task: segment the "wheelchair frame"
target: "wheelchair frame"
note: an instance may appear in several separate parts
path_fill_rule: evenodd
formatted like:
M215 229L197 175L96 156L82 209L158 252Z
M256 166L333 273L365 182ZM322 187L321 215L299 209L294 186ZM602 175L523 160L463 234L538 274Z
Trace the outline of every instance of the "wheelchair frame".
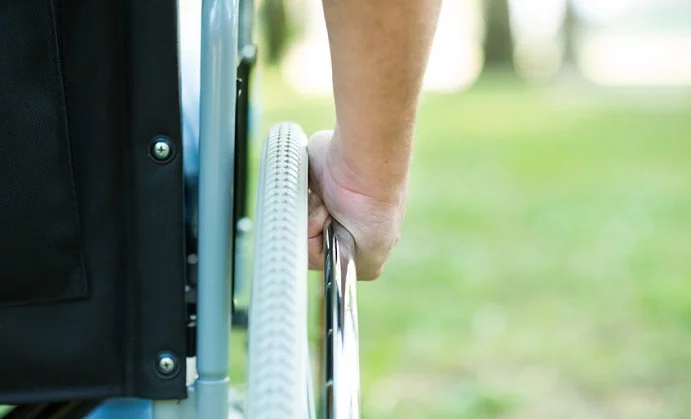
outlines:
M252 0L201 0L201 37L198 218L198 271L196 327L196 358L187 358L188 377L195 377L188 387L188 397L183 400L150 400L112 399L95 408L97 401L64 403L40 411L41 416L28 416L32 406L23 406L10 413L10 417L79 417L117 419L158 419L227 418L229 413L229 396L230 334L234 319L234 285L228 278L238 278L244 270L243 261L234 242L248 233L237 224L246 216L249 148L247 112L249 108L249 94L238 96L242 81L247 87L255 54L252 38L254 8ZM320 345L321 358L318 403L318 413L309 407L305 413L307 417L342 418L359 418L359 373L356 286L356 274L353 260L354 242L350 234L335 220L325 228L324 237L325 261L322 321L324 335ZM308 383L308 404L313 404L311 383ZM231 276L231 266L237 274Z
M235 117L237 110L239 52L247 45L251 45L253 6L250 0L202 0L201 19L200 106L199 153L198 269L197 308L197 352L196 363L187 363L199 375L188 389L188 399L181 401L153 401L151 412L154 419L184 418L228 418L229 405L228 398L229 391L230 335L232 322L233 290L229 281L231 265L228 255L236 255L233 241L236 218L236 204L245 205L247 189L244 184L239 195L234 189L238 184L247 182L247 143L243 144L242 150L237 150ZM230 233L218 235L218 231ZM236 168L246 170L239 173ZM236 265L243 262L236 259ZM240 198L233 202L236 195ZM248 141L244 132L244 141Z

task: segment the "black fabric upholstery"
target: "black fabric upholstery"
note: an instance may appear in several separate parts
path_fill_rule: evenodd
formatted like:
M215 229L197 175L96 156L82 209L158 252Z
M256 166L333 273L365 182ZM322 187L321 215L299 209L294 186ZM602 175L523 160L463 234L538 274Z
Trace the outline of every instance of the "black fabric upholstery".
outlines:
M159 353L167 350L184 359L185 341L184 286L185 282L182 157L178 151L169 162L156 162L149 153L152 140L158 136L167 137L174 151L182 149L178 89L176 0L1 0L0 5L0 404L128 396L158 399L186 397L184 364L173 378L157 375L155 367Z
M52 300L84 296L87 290L83 267L71 161L66 108L54 21L54 11L50 2L37 3L12 1L0 4L0 27L6 35L0 36L0 96L3 104L0 108L0 223L0 264L8 280L0 281L0 305L21 304L30 301Z

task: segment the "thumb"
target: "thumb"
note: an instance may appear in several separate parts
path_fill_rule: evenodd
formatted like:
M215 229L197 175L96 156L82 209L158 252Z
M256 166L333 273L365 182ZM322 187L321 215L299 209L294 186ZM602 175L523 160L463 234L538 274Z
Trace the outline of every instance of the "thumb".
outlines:
M329 130L323 130L313 134L308 142L308 158L310 187L314 189L319 189L321 173L322 175L326 161L326 156L331 139L333 136L333 131Z

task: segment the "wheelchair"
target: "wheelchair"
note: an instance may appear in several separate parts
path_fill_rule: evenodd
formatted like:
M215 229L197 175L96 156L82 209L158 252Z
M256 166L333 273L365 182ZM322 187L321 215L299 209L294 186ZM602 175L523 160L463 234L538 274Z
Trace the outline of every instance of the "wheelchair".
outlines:
M229 402L230 328L247 328L247 377L242 416L246 418L358 418L360 414L357 301L353 237L335 220L324 228L325 267L318 291L320 307L318 319L308 317L307 241L308 164L306 135L295 122L273 125L261 149L254 220L248 212L250 183L249 88L257 52L251 37L254 7L251 0L200 0L198 34L199 66L193 65L200 89L192 91L192 110L186 109L185 53L180 40L183 8L174 0L2 0L0 6L0 349L0 416L5 419L119 419L216 419L233 417ZM236 304L236 291L251 270L250 302L246 312ZM313 319L318 327L318 351L311 351L307 330ZM250 239L253 243L251 264L244 255Z

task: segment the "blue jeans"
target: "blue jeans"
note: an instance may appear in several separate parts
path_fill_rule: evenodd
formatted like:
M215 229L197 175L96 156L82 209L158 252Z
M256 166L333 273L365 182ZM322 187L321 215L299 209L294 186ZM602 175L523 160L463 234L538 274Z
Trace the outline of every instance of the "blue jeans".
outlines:
M84 419L151 419L152 415L152 402L147 400L128 398L127 398L109 400L87 417Z

